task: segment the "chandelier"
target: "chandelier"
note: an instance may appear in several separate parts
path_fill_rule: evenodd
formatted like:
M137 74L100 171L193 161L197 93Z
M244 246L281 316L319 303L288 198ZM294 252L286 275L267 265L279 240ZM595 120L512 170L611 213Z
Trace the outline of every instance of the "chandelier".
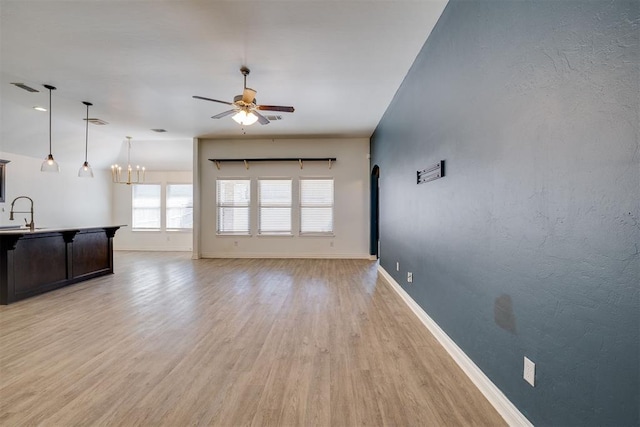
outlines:
M123 176L123 168L117 164L111 166L112 179L113 183L130 185L143 183L145 178L145 167L143 166L136 165L135 170L133 168L130 161L131 137L127 135L127 164L124 179Z

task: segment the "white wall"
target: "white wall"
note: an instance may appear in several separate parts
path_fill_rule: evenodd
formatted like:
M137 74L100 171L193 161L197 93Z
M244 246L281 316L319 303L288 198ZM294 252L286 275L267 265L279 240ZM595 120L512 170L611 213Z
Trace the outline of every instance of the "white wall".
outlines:
M132 214L132 187L128 185L113 184L113 219L116 224L128 224L119 230L114 239L114 249L121 250L180 251L192 251L192 232L176 231L135 231L131 230ZM166 184L192 183L192 171L147 171L145 178L145 183L154 184L162 184L162 196L164 200Z
M193 255L208 258L226 257L369 258L369 140L365 138L319 138L315 139L239 140L200 140L197 148L198 158L196 176L199 180L199 216L200 222L195 241L199 244ZM316 237L300 236L294 231L294 236L216 236L216 220L215 185L217 178L238 178L242 177L256 178L263 177L288 177L294 180L294 205L297 180L301 177L334 177L334 237ZM219 171L209 158L246 158L283 157L337 157L330 170L327 162L305 162L302 170L297 162L250 162L248 171L242 163L223 163ZM251 222L255 225L257 209L253 209ZM293 215L298 211L294 208Z
M9 221L9 214L11 203L15 197L23 195L33 198L34 204L34 220L36 227L56 228L61 227L100 226L113 224L110 211L111 191L110 175L108 171L94 170L94 178L79 178L77 174L82 162L75 164L60 163L61 173L44 173L39 171L43 159L2 152L0 152L0 158L11 162L6 165L6 193L5 202L0 204L0 225L13 225L24 224L23 218L28 218L29 214L15 214L15 221ZM30 206L28 200L20 200L15 203L15 210L29 210Z

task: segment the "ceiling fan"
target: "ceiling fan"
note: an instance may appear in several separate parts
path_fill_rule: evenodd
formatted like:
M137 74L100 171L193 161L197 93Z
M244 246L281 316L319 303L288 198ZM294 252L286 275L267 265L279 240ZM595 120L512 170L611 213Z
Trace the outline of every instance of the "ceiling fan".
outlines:
M241 66L240 71L244 77L244 89L242 95L235 96L233 102L229 102L200 96L193 96L193 98L203 100L221 103L233 106L233 109L225 111L211 117L214 119L219 119L234 114L233 119L238 123L242 125L251 125L257 121L263 125L270 123L269 119L257 111L273 111L294 113L294 107L288 106L262 105L258 105L255 98L257 91L246 86L246 79L251 70L245 66Z

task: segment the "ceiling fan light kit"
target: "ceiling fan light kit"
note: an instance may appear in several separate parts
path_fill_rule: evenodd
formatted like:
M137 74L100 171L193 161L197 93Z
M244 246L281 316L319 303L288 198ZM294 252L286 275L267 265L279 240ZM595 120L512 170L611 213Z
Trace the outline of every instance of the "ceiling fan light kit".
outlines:
M246 110L242 110L232 116L232 119L238 123L238 124L248 126L254 124L258 119L258 117L250 111L248 112L244 111Z
M257 121L262 125L270 124L270 120L258 112L258 110L263 111L294 112L294 107L288 106L258 105L255 96L257 91L246 86L246 79L250 71L245 65L239 69L244 78L244 86L243 93L234 97L234 101L230 102L199 96L193 96L193 98L203 100L220 103L233 106L233 109L225 111L211 117L214 119L219 119L233 114L232 119L241 125L246 126L252 125Z

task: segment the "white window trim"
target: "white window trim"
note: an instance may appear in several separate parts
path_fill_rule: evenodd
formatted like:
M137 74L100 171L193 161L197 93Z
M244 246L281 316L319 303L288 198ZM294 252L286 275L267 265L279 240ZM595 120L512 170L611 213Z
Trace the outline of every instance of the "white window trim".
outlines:
M188 234L193 233L193 228L166 228L167 192L167 187L170 185L191 185L193 190L194 187L192 182L167 182L162 181L158 182L146 182L134 185L160 185L160 228L133 228L133 185L131 186L131 191L130 198L132 202L130 216L131 214L131 231L135 233L183 233Z

